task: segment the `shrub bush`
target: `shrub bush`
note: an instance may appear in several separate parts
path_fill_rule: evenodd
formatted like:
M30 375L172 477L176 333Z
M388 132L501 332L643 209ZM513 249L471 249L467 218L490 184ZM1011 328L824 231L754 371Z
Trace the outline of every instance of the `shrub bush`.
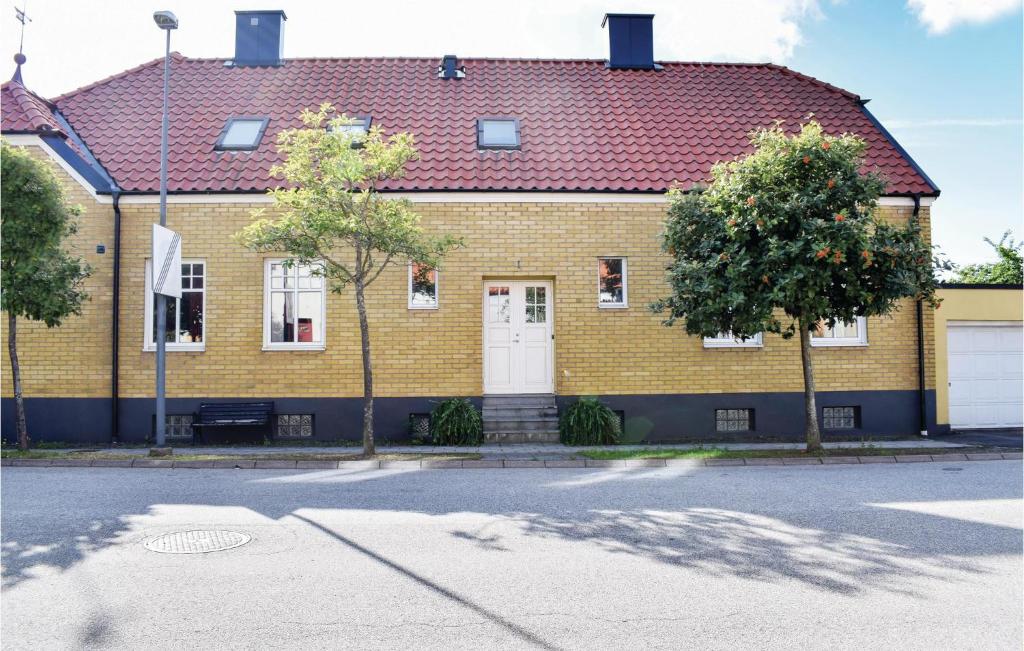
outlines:
M585 397L568 407L559 419L560 440L563 444L583 446L594 445L613 445L618 443L621 431L618 415L596 398Z
M469 400L464 398L450 398L439 403L432 411L430 421L431 437L435 445L477 446L483 442L483 431L481 414Z

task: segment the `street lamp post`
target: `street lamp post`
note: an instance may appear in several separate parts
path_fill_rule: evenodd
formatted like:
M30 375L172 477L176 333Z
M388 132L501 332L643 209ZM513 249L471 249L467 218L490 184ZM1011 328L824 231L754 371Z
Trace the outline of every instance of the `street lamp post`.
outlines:
M159 11L154 13L153 17L158 27L166 31L166 43L163 82L163 97L160 168L160 226L166 226L166 214L168 150L169 110L170 40L171 31L178 27L178 20L171 11ZM154 293L154 299L157 304L156 361L156 406L155 441L157 447L164 447L166 440L165 368L166 357L167 309L167 296Z

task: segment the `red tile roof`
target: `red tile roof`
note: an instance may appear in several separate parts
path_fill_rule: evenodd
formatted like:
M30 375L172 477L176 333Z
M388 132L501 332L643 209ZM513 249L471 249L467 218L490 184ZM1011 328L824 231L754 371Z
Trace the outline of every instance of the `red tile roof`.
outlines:
M434 59L292 59L277 67L231 67L222 59L191 59L175 54L172 65L169 182L170 191L260 191L277 184L268 179L268 168L279 160L274 143L279 130L299 126L300 110L327 101L348 114L369 114L388 131L407 130L414 132L422 159L410 165L406 177L387 186L393 190L562 191L662 192L676 181L686 185L706 180L712 163L750 151L747 133L780 120L793 130L811 114L830 132L856 132L869 142L868 166L885 174L892 194L937 192L914 164L868 116L856 95L772 64L665 63L661 71L610 70L599 60L465 59L465 79L439 80ZM158 189L162 60L156 60L53 100L101 163L124 190L152 192ZM258 150L250 152L215 152L214 144L230 116L269 116L270 124ZM476 118L497 114L521 119L521 151L479 151L476 147Z
M17 81L13 80L0 85L0 122L4 133L63 133L53 116L52 108L47 101L34 94Z

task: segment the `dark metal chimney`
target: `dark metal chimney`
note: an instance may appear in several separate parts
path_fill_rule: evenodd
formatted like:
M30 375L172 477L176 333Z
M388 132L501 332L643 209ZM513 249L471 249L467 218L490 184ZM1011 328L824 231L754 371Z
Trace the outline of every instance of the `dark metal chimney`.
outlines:
M458 60L456 55L447 54L443 56L440 64L438 68L438 77L444 79L460 79L465 77L465 67L458 66Z
M268 11L236 11L236 49L233 63L237 66L278 66L282 64L284 23L287 19L284 11L278 10Z
M654 14L627 14L609 13L604 16L601 27L608 26L610 47L607 68L656 70L662 68L653 61L653 22Z

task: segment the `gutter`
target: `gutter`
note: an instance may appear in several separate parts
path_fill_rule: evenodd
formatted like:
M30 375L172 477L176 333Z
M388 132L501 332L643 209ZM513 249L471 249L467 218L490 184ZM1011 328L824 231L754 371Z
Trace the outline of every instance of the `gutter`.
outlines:
M922 299L917 299L916 304L917 352L918 370L919 418L919 434L923 437L928 437L927 424L926 395L925 358L924 339L923 306ZM913 197L914 201L913 218L918 219L921 195L916 193Z
M112 347L111 370L111 445L119 443L119 317L121 241L121 213L119 202L121 194L115 186L112 191L114 218L114 240L112 289L113 293L112 306Z

